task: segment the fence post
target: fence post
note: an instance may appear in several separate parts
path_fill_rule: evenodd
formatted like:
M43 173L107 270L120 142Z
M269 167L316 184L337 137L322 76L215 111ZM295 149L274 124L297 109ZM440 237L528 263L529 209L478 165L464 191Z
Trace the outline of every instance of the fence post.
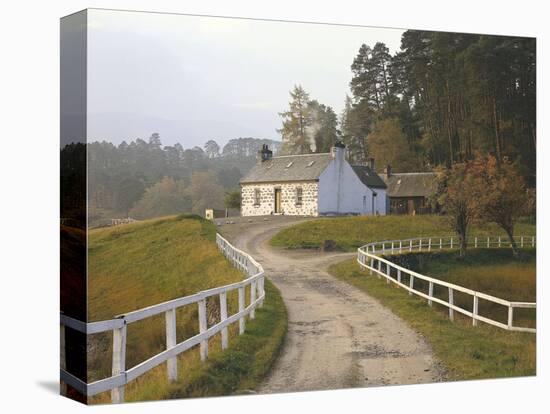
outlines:
M422 247L422 238L420 238L419 241L419 251L421 251Z
M440 238L439 241L439 249L442 249L442 238Z
M477 248L478 246L478 239L476 236L474 239L474 247Z
M454 310L451 306L455 305L454 304L453 289L449 287L449 305L451 305L449 308L449 319L452 321L454 321Z
M394 245L394 241L391 242L391 247L392 253L393 255Z
M60 368L64 370L66 370L66 360L65 337L65 327L62 323L60 326ZM60 395L65 396L67 395L67 385L64 381L60 381Z
M250 297L250 302L252 306L252 308L250 314L250 319L254 319L255 317L255 307L256 305L254 303L256 299L256 282L255 280L251 282Z
M511 330L513 325L513 318L514 308L510 305L508 309L508 330Z
M113 329L113 343L112 366L112 376L119 375L125 371L126 338L127 330L126 322L124 320L124 324L121 328ZM111 399L112 403L120 403L124 402L124 397L125 385L120 386L111 390Z
M262 276L259 280L259 295L263 297L265 297L265 291L264 287L265 281L263 274ZM264 298L262 298L259 304L260 307L263 307L264 302Z
M390 284L391 270L389 263L386 263L386 283L389 284Z
M501 245L501 236L499 236L498 239L498 246L500 249Z
M520 245L522 249L524 246L524 236L521 236L520 241Z
M412 243L413 243L411 238L409 245L409 251L412 252Z
M369 274L372 275L372 268L374 268L374 258L371 258L370 268L369 270Z
M207 324L206 299L203 299L198 302L199 331L201 334L207 331ZM200 355L201 361L205 361L208 356L208 339L205 339L200 342Z
M535 247L535 236L532 236L531 245L531 247Z
M175 309L171 309L165 312L166 324L166 348L168 349L176 346L176 313ZM167 360L167 373L169 381L177 381L177 357L172 357Z
M433 295L433 283L431 280L429 283L429 295L430 299L428 301L428 305L431 306L432 306L432 302L431 298Z
M220 304L220 323L226 320L228 315L227 308L227 292L221 292L219 296ZM228 347L228 327L226 326L221 329L221 345L223 351Z
M473 301L473 317L472 324L473 326L477 326L478 325L478 321L476 318L476 317L478 314L479 299L476 294L474 294Z
M453 237L451 237L450 240L450 247L452 250L453 246Z
M399 268L397 271L397 279L400 284L401 282L401 271Z
M402 240L400 240L399 243L399 253L402 253Z
M409 288L412 289L413 289L414 280L414 276L411 274L409 274L410 278L409 283ZM409 291L409 295L412 295L412 291Z
M431 236L428 240L428 251L431 251Z
M239 287L238 292L238 299L239 313L244 312L245 308L245 291L244 287ZM245 319L242 315L239 319L239 334L243 334L245 331Z
M487 248L490 248L490 237L487 237Z

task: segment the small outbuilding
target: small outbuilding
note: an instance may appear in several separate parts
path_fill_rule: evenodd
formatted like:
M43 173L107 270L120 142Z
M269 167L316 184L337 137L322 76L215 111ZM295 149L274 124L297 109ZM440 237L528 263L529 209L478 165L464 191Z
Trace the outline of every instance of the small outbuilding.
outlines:
M389 200L389 210L390 214L427 214L433 212L428 199L437 191L437 173L430 172L393 173L391 166L387 166L384 172L380 175L387 187L387 193Z

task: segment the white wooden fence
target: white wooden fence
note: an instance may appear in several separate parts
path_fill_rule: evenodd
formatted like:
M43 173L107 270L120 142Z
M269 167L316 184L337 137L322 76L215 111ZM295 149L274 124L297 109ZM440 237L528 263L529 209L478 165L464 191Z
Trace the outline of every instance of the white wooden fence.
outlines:
M264 269L251 256L233 246L218 233L215 239L220 250L234 265L245 273L247 278L239 282L207 290L120 315L114 319L88 323L61 314L61 364L60 377L63 387L68 384L84 395L91 396L110 390L112 403L124 402L124 392L126 384L155 367L166 362L168 381L177 380L177 355L198 345L200 346L200 356L203 361L208 357L208 339L220 332L222 349L228 348L228 326L239 321L239 334L245 333L246 317L254 319L256 307L262 306L265 297L264 284ZM109 331L113 331L112 376L87 384L65 370L65 330L68 328L90 335ZM126 367L126 341L127 325L162 313L165 313L166 331L166 350L130 368ZM199 334L178 343L176 341L176 308L194 304L198 305ZM219 296L220 310L220 322L208 327L206 307L206 298ZM227 293L238 289L238 312L228 316ZM245 305L245 289L250 285L250 305Z
M110 226L117 226L127 224L131 224L138 221L130 217L126 217L128 218L113 218L111 219Z
M480 321L511 331L518 331L536 333L535 328L513 326L514 308L536 308L536 303L526 302L514 302L502 299L418 273L393 263L382 256L410 252L417 252L459 248L459 240L455 237L424 237L400 240L393 240L369 243L358 249L357 261L361 267L369 270L370 274L376 273L379 278L384 277L388 283L394 283L408 291L410 295L415 294L427 300L430 307L435 302L449 308L449 319L454 320L454 310L471 318L474 326ZM506 324L494 320L479 314L479 299L481 299L501 305L508 308L508 318ZM510 247L510 242L507 238L499 237L470 237L467 241L468 246L476 248ZM472 310L467 310L454 304L454 292L461 292L472 296ZM518 247L535 247L535 236L519 236L514 238ZM434 296L434 286L440 286L448 291L448 300L444 300ZM414 288L414 282L418 279L428 282L428 294ZM409 281L408 285L402 282L404 276L407 276Z

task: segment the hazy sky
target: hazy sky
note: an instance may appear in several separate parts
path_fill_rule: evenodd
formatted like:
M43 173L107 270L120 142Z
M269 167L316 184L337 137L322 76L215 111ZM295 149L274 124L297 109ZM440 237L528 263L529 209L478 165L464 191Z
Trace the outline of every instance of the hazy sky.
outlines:
M289 99L289 91L296 84L301 84L312 98L332 107L338 114L341 110L351 77L350 66L362 42L372 46L378 41L386 43L392 53L398 50L403 30L278 22L100 10L90 10L88 16L88 139L118 142L138 138L146 138L153 132L159 132L164 145L180 142L185 148L202 144L209 139L216 139L221 145L231 138L250 136L261 138L281 139L276 130L282 123L277 113L286 109Z

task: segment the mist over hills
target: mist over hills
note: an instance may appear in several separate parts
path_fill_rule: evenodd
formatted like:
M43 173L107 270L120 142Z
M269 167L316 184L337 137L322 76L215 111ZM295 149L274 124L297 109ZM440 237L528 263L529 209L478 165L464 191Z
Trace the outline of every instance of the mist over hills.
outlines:
M197 146L202 147L208 140L213 139L221 146L225 145L229 140L238 137L264 137L268 139L280 140L274 126L272 136L265 136L265 131L250 125L245 125L237 121L227 121L212 119L182 119L176 120L126 113L100 113L88 115L88 130L87 134L90 142L97 141L107 141L117 145L124 141L128 142L138 138L147 139L153 132L157 132L161 136L163 145L172 145L179 143L186 148Z

